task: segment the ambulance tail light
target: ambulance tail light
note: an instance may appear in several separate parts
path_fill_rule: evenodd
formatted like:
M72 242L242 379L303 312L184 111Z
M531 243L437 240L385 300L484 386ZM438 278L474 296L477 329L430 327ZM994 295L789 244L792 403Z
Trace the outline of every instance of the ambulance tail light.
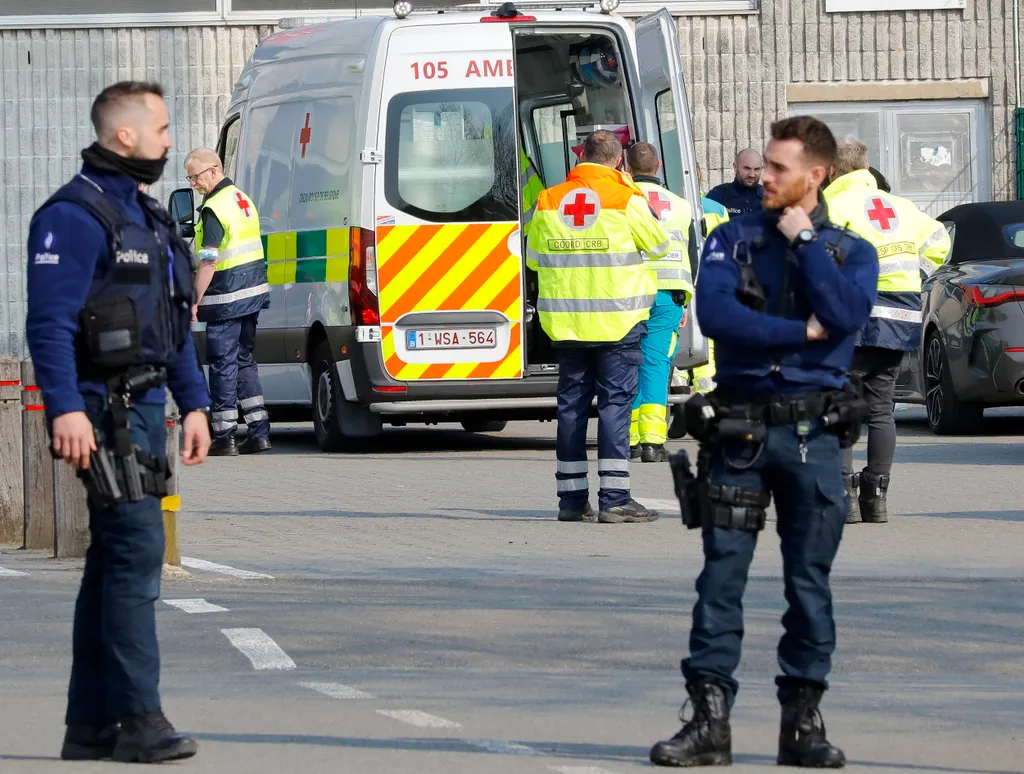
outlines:
M352 227L350 232L349 300L353 325L380 325L380 319L377 294L378 290L375 251L375 232L371 230Z

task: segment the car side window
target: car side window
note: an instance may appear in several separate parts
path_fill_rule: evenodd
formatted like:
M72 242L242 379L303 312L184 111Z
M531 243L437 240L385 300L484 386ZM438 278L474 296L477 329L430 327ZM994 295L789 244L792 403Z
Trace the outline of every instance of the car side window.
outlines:
M954 249L956 225L954 221L944 221L943 224L950 238L950 248L944 261L945 265L950 263L954 253Z

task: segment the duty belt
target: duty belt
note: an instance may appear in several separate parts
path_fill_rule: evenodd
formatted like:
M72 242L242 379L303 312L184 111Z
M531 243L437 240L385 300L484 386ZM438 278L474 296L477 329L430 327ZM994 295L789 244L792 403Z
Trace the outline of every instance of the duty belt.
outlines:
M717 391L709 396L721 416L742 416L748 419L762 421L769 426L779 426L818 419L825 415L831 402L841 395L848 395L840 391L836 390L789 395L773 396L768 399L745 399L732 395L722 395Z

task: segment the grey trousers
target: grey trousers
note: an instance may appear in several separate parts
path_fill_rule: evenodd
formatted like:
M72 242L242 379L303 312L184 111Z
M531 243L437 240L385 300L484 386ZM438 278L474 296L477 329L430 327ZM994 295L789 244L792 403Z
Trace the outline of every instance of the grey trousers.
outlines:
M889 475L893 464L896 442L895 422L893 416L893 398L895 385L903 355L903 351L863 346L855 351L850 371L860 376L864 384L864 394L869 406L869 415L866 422L868 432L866 472L875 478L881 475ZM843 449L842 467L844 476L853 473L853 449Z

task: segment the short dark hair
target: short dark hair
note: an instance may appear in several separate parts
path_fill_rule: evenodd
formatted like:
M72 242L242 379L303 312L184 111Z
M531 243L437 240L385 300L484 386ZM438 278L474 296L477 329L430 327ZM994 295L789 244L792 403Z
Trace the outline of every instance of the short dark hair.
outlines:
M778 141L782 141L794 139L803 143L805 155L829 168L835 162L837 151L837 144L833 134L826 124L819 120L810 116L803 115L780 120L771 125L771 139Z
M161 86L155 82L123 81L111 85L102 90L93 103L90 117L96 133L99 138L107 126L111 113L123 106L126 102L143 99L146 94L152 94L160 98L164 98L164 92Z
M615 134L606 130L597 130L588 135L584 141L583 161L609 165L621 158L623 148L621 142Z
M652 144L645 142L637 142L631 146L627 154L627 160L632 171L644 175L653 175L657 173L659 160L656 148Z

